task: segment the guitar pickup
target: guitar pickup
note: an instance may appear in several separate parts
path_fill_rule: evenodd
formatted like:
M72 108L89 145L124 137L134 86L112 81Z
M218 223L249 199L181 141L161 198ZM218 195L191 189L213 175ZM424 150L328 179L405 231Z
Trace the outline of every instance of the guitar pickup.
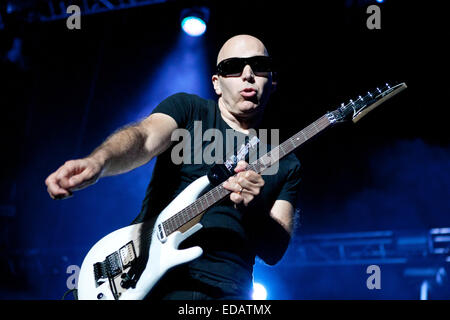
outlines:
M126 245L119 249L119 253L121 260L122 265L122 269L124 269L131 265L131 264L136 258L136 254L133 242L131 240L130 242L126 244Z
M108 279L113 279L124 271L124 269L130 266L136 258L136 253L133 242L131 241L125 245L115 252L107 256L103 262L98 262L93 265L94 276L97 287L104 283Z

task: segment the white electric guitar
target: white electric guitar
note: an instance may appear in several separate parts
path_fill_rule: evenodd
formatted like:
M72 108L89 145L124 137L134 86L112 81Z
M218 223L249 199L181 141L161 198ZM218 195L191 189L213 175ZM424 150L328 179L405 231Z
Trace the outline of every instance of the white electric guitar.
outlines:
M227 196L230 192L221 183L202 195L203 192L210 184L207 174L194 181L175 198L158 216L147 221L122 228L107 235L95 244L88 253L83 262L80 271L78 281L78 299L87 300L109 300L144 299L152 289L168 270L176 266L193 260L201 256L203 251L200 247L195 247L179 250L178 247L181 242L199 230L202 226L199 222L206 210ZM368 93L363 97L359 96L357 100L344 104L334 111L328 112L316 121L249 165L247 169L260 173L313 137L331 125L351 118L354 123L377 106L406 88L405 82L392 86L386 85Z

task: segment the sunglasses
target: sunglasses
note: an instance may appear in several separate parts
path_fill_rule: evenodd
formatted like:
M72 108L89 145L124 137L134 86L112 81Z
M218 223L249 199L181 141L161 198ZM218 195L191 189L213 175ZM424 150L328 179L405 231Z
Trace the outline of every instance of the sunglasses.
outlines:
M272 59L267 56L252 56L254 57L243 58L239 58L235 57L226 59L220 62L217 66L217 74L221 76L228 77L237 77L241 75L245 66L249 65L256 76L263 76L268 77L269 72L273 71L273 66Z

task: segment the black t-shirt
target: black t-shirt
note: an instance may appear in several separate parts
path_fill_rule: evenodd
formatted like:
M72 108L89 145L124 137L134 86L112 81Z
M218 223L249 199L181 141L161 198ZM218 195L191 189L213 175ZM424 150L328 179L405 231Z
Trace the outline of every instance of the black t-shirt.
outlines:
M264 230L264 225L268 218L270 210L276 200L288 200L295 208L297 199L300 179L300 163L294 154L290 154L280 160L277 175L262 175L265 183L259 195L253 199L247 208L237 210L229 198L211 207L203 216L200 222L204 227L185 241L181 246L188 247L199 245L203 248L203 256L177 268L182 269L191 277L208 284L232 291L238 288L250 288L252 281L252 272L255 259L257 243L261 233L254 230ZM216 143L215 139L203 139L205 131L212 128L218 129L225 140L231 129L236 136L246 137L245 134L233 130L222 118L216 101L203 99L195 95L183 93L179 93L166 98L151 113L163 113L172 117L180 128L184 128L190 133L191 141L190 164L184 161L180 164L175 164L172 157L172 149L180 142L174 142L169 149L157 157L152 177L147 189L140 213L132 223L137 223L159 214L176 196L192 182L207 173L211 165L205 162L206 157L199 157L199 145L202 153L209 144ZM224 159L229 157L226 141L222 145ZM234 143L234 155L241 145ZM193 139L201 137L196 144Z

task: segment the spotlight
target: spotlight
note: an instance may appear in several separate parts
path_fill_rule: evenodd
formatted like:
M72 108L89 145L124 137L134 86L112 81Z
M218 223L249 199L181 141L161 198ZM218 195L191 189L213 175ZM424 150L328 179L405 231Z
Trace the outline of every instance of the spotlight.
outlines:
M267 296L267 292L265 288L262 284L256 283L254 283L253 286L253 290L252 299L255 300L266 300Z
M200 36L204 34L206 30L209 17L209 9L205 7L196 7L192 8L184 9L181 13L181 26L184 32L188 34L189 36L196 37Z

